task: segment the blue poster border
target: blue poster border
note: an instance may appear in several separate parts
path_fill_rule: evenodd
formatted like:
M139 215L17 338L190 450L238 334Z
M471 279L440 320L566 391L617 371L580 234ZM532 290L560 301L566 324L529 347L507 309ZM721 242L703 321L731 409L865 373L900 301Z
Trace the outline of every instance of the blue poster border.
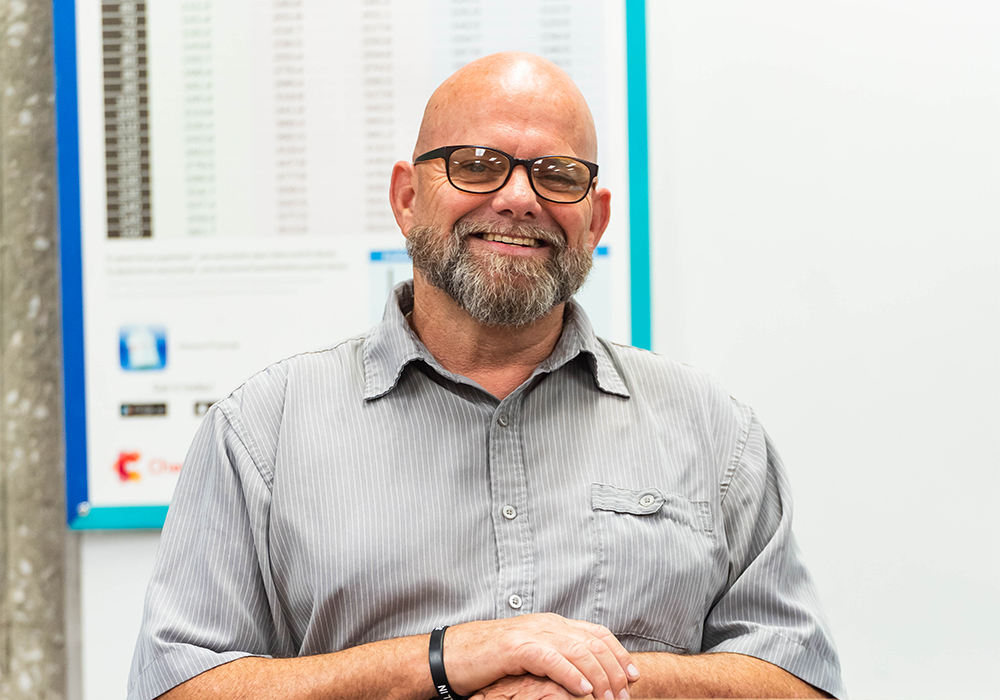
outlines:
M53 0L53 17L57 150L59 245L64 397L64 429L66 452L66 501L68 526L73 530L154 529L162 527L168 506L121 506L93 507L89 504L87 474L87 435L79 133L75 0ZM646 38L646 0L625 0L627 105L630 217L630 300L632 345L651 350L652 333L649 216L647 67Z
M64 421L67 523L74 529L82 511L87 513L87 444L85 398L84 326L78 105L75 4L74 0L53 0L53 26L54 44L59 246L64 404Z
M648 145L647 56L646 0L625 0L626 25L627 114L629 170L629 214L631 342L634 346L652 350L652 330L649 196Z

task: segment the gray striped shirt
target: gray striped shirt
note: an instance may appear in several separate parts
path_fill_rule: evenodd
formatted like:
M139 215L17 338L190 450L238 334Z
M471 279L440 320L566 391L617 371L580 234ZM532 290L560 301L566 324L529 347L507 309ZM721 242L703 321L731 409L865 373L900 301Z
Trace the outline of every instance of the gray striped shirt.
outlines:
M378 640L428 632L437 625L547 611L604 624L632 651L739 652L766 660L835 695L843 695L837 656L808 574L799 559L791 530L791 502L784 468L754 414L698 372L652 353L597 339L583 311L572 302L566 308L564 331L552 354L525 383L500 402L469 379L444 370L413 333L403 317L412 305L412 285L403 284L388 303L384 320L365 336L277 363L248 381L209 412L190 449L167 517L129 680L129 699L148 699L218 664L248 655L286 657L330 652Z

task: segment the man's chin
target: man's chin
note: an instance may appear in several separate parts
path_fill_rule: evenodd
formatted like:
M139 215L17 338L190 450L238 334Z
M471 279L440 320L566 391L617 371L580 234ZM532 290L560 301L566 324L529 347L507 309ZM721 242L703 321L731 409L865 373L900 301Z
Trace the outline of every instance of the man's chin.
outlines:
M407 244L416 269L422 273L424 281L446 293L473 318L487 325L516 327L527 325L546 315L556 306L568 299L586 276L590 260L589 254L582 258L573 251L550 247L546 255L530 255L504 254L496 246L470 242L470 233L463 231L464 237L442 238L434 228L411 228Z

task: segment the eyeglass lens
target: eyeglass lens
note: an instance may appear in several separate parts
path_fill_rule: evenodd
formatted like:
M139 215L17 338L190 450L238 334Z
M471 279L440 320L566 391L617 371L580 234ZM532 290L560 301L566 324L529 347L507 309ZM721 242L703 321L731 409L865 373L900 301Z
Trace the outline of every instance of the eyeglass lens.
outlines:
M493 191L499 188L507 177L510 167L510 161L503 153L480 147L468 147L455 150L448 160L448 174L454 186L467 191L481 193ZM580 200L589 188L591 175L586 164L570 157L560 156L550 156L533 161L529 170L529 176L538 194L554 201L574 202Z

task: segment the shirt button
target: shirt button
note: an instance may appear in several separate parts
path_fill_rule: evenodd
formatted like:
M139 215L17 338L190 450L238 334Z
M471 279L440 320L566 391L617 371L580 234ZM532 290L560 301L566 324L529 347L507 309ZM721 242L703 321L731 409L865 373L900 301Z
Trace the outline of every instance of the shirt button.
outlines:
M523 606L523 602L520 596L516 594L509 595L508 602L509 606L513 609L518 610Z
M512 505L507 505L502 508L502 513L505 518L509 520L513 520L516 517L517 513L516 509Z
M502 413L497 417L497 423L502 427L508 427L508 418L506 414Z
M652 505L655 500L653 496L648 494L642 496L639 500L639 505L643 507L648 507Z

